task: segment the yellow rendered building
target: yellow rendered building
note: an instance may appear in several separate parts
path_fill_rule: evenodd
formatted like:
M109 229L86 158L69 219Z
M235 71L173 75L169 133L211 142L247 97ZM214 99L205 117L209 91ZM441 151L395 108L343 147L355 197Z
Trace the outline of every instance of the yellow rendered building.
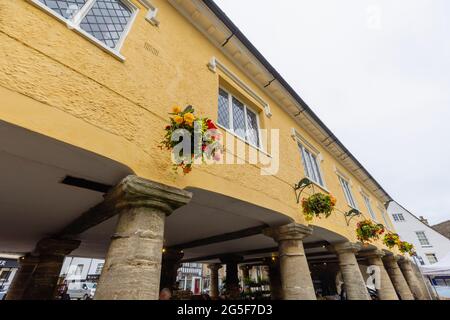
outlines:
M370 219L393 230L384 206L393 199L322 122L212 0L0 0L0 158L2 182L0 208L0 251L23 255L22 266L34 265L37 274L49 280L46 288L27 287L24 280L37 277L20 270L8 299L47 298L55 294L55 275L64 256L69 255L107 259L99 284L96 299L156 299L161 288L172 286L173 265L182 262L200 262L209 264L213 275L225 263L231 280L238 266L266 262L271 272L272 297L288 299L315 299L317 295L333 291L333 284L322 281L325 274L341 274L349 299L370 299L365 286L367 266L377 265L382 269L379 296L386 299L423 298L424 292L413 275L407 258L397 265L398 251L388 249L379 240L363 247L356 238L356 224L363 219ZM227 137L223 164L199 164L187 175L173 173L170 152L158 148L174 105L194 105L197 115L212 118ZM306 222L296 195L301 191L300 200L317 192L334 195L338 206L329 218ZM43 268L43 256L52 256L53 269ZM306 177L312 183L302 190L293 187ZM252 153L270 164L251 161ZM211 295L218 295L212 274ZM117 276L124 271L134 276ZM362 215L346 216L351 211ZM248 129L243 135L237 129Z

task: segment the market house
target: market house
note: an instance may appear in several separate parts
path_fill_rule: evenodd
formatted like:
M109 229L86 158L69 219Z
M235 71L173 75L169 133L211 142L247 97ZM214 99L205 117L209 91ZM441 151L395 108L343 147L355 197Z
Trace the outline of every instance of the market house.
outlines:
M158 299L160 289L172 287L177 267L184 262L207 263L211 269L210 291L213 299L218 295L217 270L226 266L227 298L239 299L238 266L265 265L269 270L272 299L301 300L336 294L335 277L340 274L350 300L370 300L366 286L367 266L376 264L381 270L380 299L427 299L406 255L386 247L380 239L363 246L358 240L355 230L358 222L367 219L383 223L386 229L393 229L384 206L393 199L212 0L109 0L75 1L61 0L2 1L0 13L0 70L0 93L2 100L0 111L0 162L1 194L4 201L0 202L0 251L21 255L19 269L6 299L53 299L60 269L66 256L106 259L94 299ZM195 165L187 175L173 173L171 153L158 147L164 136L172 106L194 106L196 116L212 118L223 134L230 133L247 148L270 156L273 150L260 141L259 130L279 130L280 163L277 174L265 176L257 165L251 165L247 159L236 159L235 165ZM325 195L315 199L329 209L330 216L306 221L301 202L316 193ZM233 157L233 150L224 150L224 157Z

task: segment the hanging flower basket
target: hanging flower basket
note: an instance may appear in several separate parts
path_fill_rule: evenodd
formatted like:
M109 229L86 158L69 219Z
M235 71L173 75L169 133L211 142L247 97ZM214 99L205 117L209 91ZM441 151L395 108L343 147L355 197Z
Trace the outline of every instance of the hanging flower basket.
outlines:
M370 220L365 220L358 223L356 231L358 240L365 244L369 243L373 240L377 240L385 231L384 225L380 224L376 224L374 223Z
M391 232L390 232L386 234L383 239L383 243L389 248L391 249L395 246L399 244L400 240L399 235Z
M416 255L416 253L413 245L412 244L405 241L399 241L398 245L399 249L400 252L404 254L406 253L412 256Z
M189 105L183 110L177 106L173 108L170 119L170 124L165 127L166 134L163 141L159 144L161 149L166 149L174 153L174 148L180 144L186 138L190 139L190 147L188 153L184 148L178 151L174 156L177 160L173 167L176 173L180 167L185 174L192 172L192 166L195 159L201 159L202 163L208 160L220 161L222 149L219 143L220 135L217 131L217 127L211 119L207 118L200 118L195 116L195 111L193 107ZM195 141L198 141L196 146Z
M320 193L316 193L309 197L302 200L302 204L303 212L307 221L312 221L316 217L321 218L321 215L324 215L326 219L330 216L335 207L336 203L336 199L331 195Z

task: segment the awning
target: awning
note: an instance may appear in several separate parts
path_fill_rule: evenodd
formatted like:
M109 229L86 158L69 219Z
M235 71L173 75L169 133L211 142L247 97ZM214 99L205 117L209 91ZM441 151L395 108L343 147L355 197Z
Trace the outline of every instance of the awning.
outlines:
M423 274L427 276L450 276L450 254L448 254L445 258L438 262L432 265L426 266L422 266L420 267Z

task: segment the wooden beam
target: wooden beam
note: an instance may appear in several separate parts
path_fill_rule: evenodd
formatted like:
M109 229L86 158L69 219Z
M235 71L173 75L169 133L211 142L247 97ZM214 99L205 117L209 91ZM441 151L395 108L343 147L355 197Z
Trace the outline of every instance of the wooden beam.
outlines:
M179 250L184 250L213 244L223 242L244 238L254 236L262 233L264 229L269 227L266 225L262 225L260 226L254 227L232 232L201 239L196 240L182 244L177 245L170 247L170 249Z
M207 256L199 257L188 259L183 260L180 262L185 263L191 263L199 261L206 261L219 259L224 256L232 255L243 256L249 255L264 254L269 253L278 252L278 247L271 247L273 248L268 248L252 250L238 252L230 253L224 253Z
M329 244L329 242L325 241L317 241L319 242L305 243L303 245L305 250L306 249L311 249L323 247L327 247Z
M334 253L328 252L317 252L313 253L309 253L311 254L306 253L307 260L308 259L315 258L315 257L332 256L334 258L336 258L336 255Z

